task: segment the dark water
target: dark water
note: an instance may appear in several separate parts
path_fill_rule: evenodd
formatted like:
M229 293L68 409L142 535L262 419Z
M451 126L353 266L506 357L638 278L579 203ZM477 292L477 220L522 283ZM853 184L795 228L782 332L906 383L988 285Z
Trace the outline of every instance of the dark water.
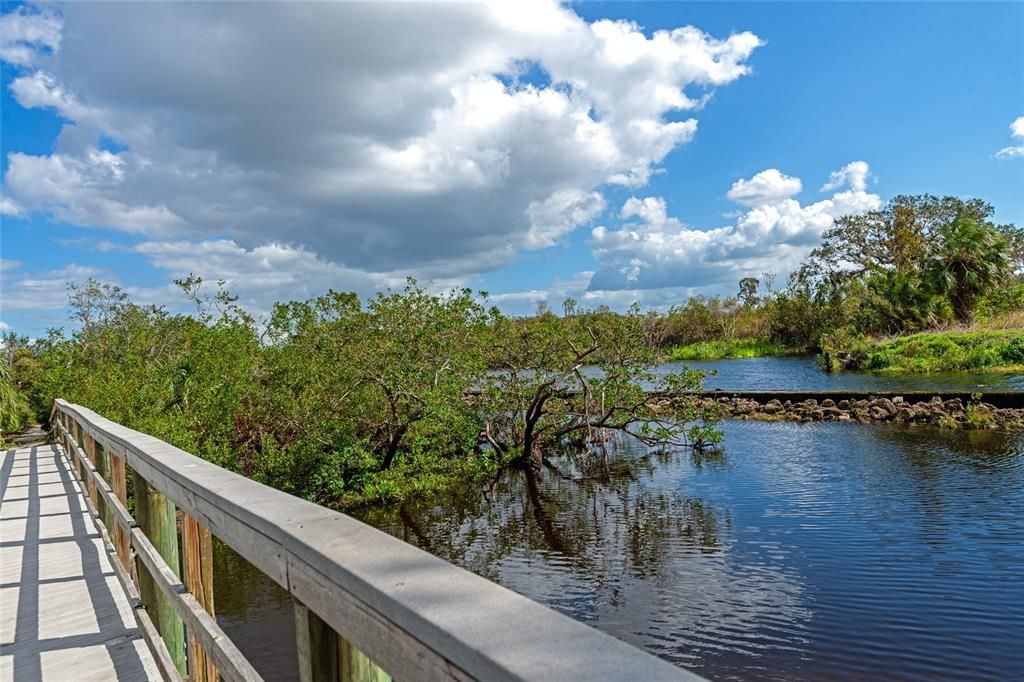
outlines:
M864 373L824 373L817 368L812 357L773 357L733 360L703 361L691 361L684 363L692 368L717 370L717 376L706 379L706 388L730 390L790 390L807 391L830 390L898 390L1015 391L1024 390L1024 374L974 373L946 373L898 376ZM659 368L659 372L676 371L683 363L668 363Z
M611 454L608 464L585 466L567 458L535 477L511 471L485 492L473 485L438 499L365 512L363 519L431 552L714 680L986 680L1014 678L1024 670L1024 439L988 432L951 432L927 427L825 423L801 424L732 421L725 424L726 449L701 457L689 452L657 453L627 442ZM251 648L286 676L294 657L274 650L292 647L290 606L264 597L250 574L233 572L217 581L218 609L230 635L243 630ZM229 610L222 607L221 590L236 595Z

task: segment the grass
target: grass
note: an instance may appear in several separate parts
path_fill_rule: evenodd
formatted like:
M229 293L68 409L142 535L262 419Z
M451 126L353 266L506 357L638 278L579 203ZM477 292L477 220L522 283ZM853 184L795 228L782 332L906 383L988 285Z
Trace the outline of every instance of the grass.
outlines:
M789 349L760 338L745 338L730 340L716 340L671 347L668 351L669 359L681 361L728 359L751 358L789 354Z
M922 333L890 340L870 343L862 350L865 354L864 369L889 373L925 373L981 370L996 371L1024 371L1024 328L968 331L954 331Z

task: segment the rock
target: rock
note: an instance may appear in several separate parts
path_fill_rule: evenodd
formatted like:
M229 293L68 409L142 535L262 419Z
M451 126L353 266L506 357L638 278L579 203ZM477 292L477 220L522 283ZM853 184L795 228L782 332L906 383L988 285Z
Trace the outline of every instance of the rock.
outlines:
M851 421L852 419L851 415L846 412L841 412L837 418L838 421L847 422Z
M838 404L838 408L845 411L850 409L851 405L849 400L845 399L844 400L840 400Z
M888 419L891 413L891 412L880 405L873 404L868 410L868 414L871 419L877 421L883 421Z
M784 410L782 403L778 399L773 399L764 405L762 409L766 414L776 414Z
M903 422L912 421L915 417L915 412L909 408L904 406L898 409L895 415L895 420L899 422Z
M897 396L893 397L892 402L896 405L900 405L904 402L904 398L901 396Z
M836 403L831 399L826 399L821 402L821 408L836 408Z
M892 401L886 398L880 398L871 401L870 408L878 408L884 410L887 414L891 414L895 413L897 408Z
M802 405L808 408L812 409L817 407L818 403L816 399L807 399L802 402Z

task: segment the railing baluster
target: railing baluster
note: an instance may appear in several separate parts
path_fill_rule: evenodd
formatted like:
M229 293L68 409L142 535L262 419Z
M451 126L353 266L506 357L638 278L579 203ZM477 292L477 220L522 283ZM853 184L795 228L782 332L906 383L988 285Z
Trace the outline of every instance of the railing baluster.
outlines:
M211 616L215 615L213 584L213 545L211 532L188 514L184 514L182 521L182 543L184 570L184 584L197 601ZM190 633L189 642L189 654L190 682L216 682L218 678L217 669L194 635Z
M141 475L135 472L134 488L135 496L135 517L139 526L174 572L180 577L176 515L175 505L167 497L147 483ZM183 622L167 598L154 584L154 579L144 566L137 566L142 598L147 607L156 612L155 621L175 664L183 676L188 672L186 659Z

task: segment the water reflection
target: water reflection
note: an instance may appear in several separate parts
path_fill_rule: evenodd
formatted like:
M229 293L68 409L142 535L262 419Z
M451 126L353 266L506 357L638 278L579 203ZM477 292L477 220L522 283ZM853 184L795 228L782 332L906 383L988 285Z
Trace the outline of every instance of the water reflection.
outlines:
M719 452L655 451L625 440L603 460L558 459L541 472L509 471L487 486L469 485L437 497L361 512L362 519L430 552L713 679L997 679L1024 667L1024 517L1024 445L1019 437L989 432L953 432L925 426L726 422L726 448ZM263 599L250 573L227 564L217 567L232 577L217 583L218 610L255 640L291 641L291 607L281 600Z

